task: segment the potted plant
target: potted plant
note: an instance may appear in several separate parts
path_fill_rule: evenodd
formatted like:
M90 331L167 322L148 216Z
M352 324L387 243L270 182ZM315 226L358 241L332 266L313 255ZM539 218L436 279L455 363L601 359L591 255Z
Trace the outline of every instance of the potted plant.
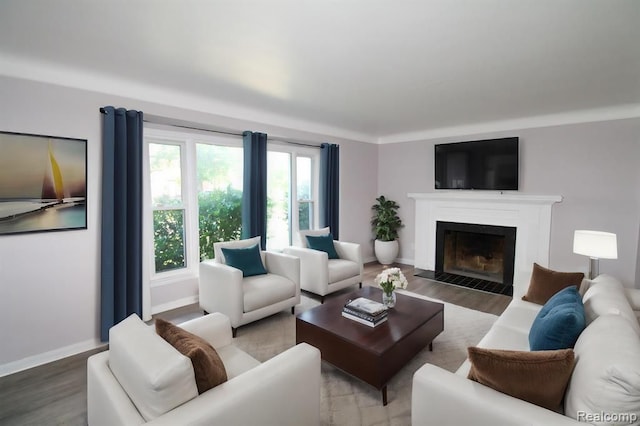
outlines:
M373 231L376 237L374 247L376 257L381 264L386 265L393 263L398 254L399 248L397 239L398 235L398 230L403 226L402 222L397 213L399 206L395 201L387 199L383 196L376 198L377 203L372 206L374 214L371 223Z

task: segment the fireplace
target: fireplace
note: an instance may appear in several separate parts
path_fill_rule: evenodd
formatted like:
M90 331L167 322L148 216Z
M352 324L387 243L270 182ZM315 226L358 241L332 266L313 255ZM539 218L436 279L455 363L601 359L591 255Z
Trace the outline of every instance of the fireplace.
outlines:
M435 276L437 280L485 291L512 296L513 292L512 288L514 273L516 231L515 227L436 221L436 259Z
M513 297L519 297L525 294L528 287L533 263L537 263L542 266L548 266L551 229L552 205L562 201L562 195L535 195L519 193L496 193L488 191L439 191L431 193L410 193L409 197L415 199L414 265L417 270L434 273L436 268L436 222L439 221L500 226L517 228L514 265L513 285L508 287L513 290ZM490 285L501 285L487 280ZM468 277L459 276L464 280Z

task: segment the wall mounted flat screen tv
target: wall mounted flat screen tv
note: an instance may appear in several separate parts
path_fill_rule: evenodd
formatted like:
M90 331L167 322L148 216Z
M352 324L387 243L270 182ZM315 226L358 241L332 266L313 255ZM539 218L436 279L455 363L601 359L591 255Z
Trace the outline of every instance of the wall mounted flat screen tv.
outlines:
M514 137L505 138L442 144L435 145L435 189L490 190L518 190L519 174L519 137Z

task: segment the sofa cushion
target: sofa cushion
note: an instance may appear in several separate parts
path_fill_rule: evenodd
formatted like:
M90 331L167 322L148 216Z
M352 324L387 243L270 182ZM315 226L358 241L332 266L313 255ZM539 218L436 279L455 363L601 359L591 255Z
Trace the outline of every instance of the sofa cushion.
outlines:
M326 227L321 229L309 230L302 230L298 232L299 243L300 247L307 248L308 246L306 236L319 236L331 234L330 227Z
M156 332L181 353L189 358L192 363L198 392L201 394L227 380L227 375L224 365L215 349L203 339L165 320L159 318L155 320Z
M522 300L518 298L514 298L502 314L498 318L495 324L505 327L514 329L523 333L528 336L529 332L534 321L541 309L540 305Z
M192 365L189 359L183 355L158 335L136 315L133 314L111 328L109 332L109 368L142 416L148 421L157 417L196 397L198 393Z
M330 234L317 236L307 235L306 237L308 248L325 252L328 254L328 259L338 259L339 257L334 245L332 233L328 233Z
M228 380L230 380L260 365L261 363L250 355L233 344L231 344L218 348L217 351L224 364Z
M477 345L478 347L509 350L524 351L529 350L528 332L522 332L511 328L496 324L494 324Z
M343 259L332 259L328 261L328 277L329 285L346 279L351 278L360 274L360 269L359 265L355 262Z
M227 265L241 270L243 274L243 277L266 274L267 273L260 255L260 249L257 244L249 247L237 248L222 248L221 250L225 257L225 261Z
M534 263L529 286L527 292L522 298L523 300L543 305L556 293L566 287L573 286L579 287L584 277L583 273L576 272L576 273L559 272L548 269Z
M560 291L550 298L537 315L531 327L529 334L529 343L531 351L564 349L573 347L578 337L585 327L585 315L581 297L576 287L569 287Z
M579 420L579 413L627 414L635 416L636 422L640 417L640 339L626 319L618 315L605 314L597 318L583 331L575 345L576 363L565 397L565 415Z
M532 352L524 351L510 351L468 347L469 359L472 365L468 378L504 393L551 410L557 410L561 408L562 401L574 364L574 355L571 349Z
M250 312L285 300L294 297L296 292L296 286L293 281L279 275L267 273L269 274L248 277L244 278L242 283L244 300L244 312Z
M640 335L640 326L637 317L630 304L623 286L620 282L611 276L602 275L591 281L590 286L584 295L583 300L587 325L593 322L597 317L608 314L615 314L621 316L629 321L636 334Z
M226 260L222 251L222 248L245 248L250 247L257 244L259 247L261 243L261 236L257 236L252 238L239 240L235 240L222 242L217 242L213 244L214 248L214 261L217 263L226 264ZM265 254L261 251L260 253L263 264L265 263Z

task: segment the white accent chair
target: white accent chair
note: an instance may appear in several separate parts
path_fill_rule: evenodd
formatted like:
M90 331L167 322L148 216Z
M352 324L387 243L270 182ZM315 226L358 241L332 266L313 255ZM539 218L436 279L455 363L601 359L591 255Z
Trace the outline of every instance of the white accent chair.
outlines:
M300 258L300 285L301 289L320 296L322 304L326 295L356 284L362 287L363 262L360 244L334 240L334 246L340 259L329 259L326 252L315 250L308 248L306 236L321 236L330 234L330 227L320 229L300 231L298 237L297 246L285 248L283 252Z
M320 425L321 358L319 350L305 343L297 345L262 363L236 347L233 343L229 319L222 314L216 313L193 319L179 326L203 338L215 348L224 364L229 380L199 395L191 361L157 334L153 326L147 326L137 315L132 315L110 329L109 350L90 356L87 362L87 409L89 426L136 425L185 425L189 424L232 425Z
M199 305L206 313L215 312L220 312L229 317L235 337L238 327L266 317L291 307L291 313L295 314L295 306L300 303L300 259L286 254L264 251L259 252L268 274L243 277L242 271L226 264L222 248L246 248L260 243L260 236L251 239L214 243L214 259L202 261L200 265L199 288Z

